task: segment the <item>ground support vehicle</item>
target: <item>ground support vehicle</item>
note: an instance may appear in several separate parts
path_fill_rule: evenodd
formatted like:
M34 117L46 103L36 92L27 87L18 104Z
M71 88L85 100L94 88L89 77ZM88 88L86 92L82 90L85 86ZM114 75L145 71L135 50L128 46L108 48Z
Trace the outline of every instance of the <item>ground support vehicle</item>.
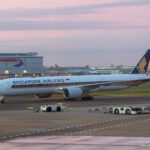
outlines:
M119 106L113 106L111 107L103 107L99 108L100 111L104 113L108 113L119 114L126 114L130 115L139 114L150 114L150 106L121 106L123 107Z
M130 107L127 106L123 107L113 107L112 109L112 113L115 114L126 114L131 115L138 114L142 114L143 112L141 107Z
M44 105L40 107L40 110L43 112L55 112L66 111L66 108L64 104L54 104L52 105Z
M145 106L141 107L143 114L150 114L150 107L143 107Z

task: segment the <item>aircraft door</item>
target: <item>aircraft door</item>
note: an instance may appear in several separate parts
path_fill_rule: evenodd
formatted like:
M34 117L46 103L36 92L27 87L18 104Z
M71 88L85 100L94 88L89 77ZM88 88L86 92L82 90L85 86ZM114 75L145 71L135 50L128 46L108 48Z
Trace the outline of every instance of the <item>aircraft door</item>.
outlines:
M9 81L4 80L6 81L2 82L2 87L6 90L7 90L11 89L11 82Z

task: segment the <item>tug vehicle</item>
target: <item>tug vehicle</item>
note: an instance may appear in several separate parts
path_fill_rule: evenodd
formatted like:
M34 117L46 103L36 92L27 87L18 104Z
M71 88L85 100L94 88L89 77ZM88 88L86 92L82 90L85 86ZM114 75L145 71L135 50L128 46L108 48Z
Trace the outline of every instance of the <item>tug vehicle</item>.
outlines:
M44 112L55 112L66 111L66 108L64 104L60 103L59 104L47 105L42 105L40 108L41 111Z
M112 113L115 114L126 114L131 115L138 114L142 114L143 112L141 107L131 107L128 106L124 107L113 107L112 109Z

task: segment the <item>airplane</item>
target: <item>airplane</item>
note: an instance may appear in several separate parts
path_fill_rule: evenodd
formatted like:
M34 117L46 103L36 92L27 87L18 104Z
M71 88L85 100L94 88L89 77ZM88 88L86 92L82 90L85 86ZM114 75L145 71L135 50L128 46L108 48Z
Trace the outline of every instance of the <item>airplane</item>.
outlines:
M5 96L10 96L27 95L32 94L36 96L38 98L44 98L49 97L53 94L57 93L58 94L63 94L65 100L73 99L77 99L81 98L83 100L87 99L91 99L94 97L89 96L89 93L98 91L115 90L120 90L128 88L150 81L150 76L146 73L148 73L148 68L150 60L150 48L141 59L134 69L131 74L122 74L100 75L93 75L71 76L59 76L31 77L11 78L0 80L0 100L3 105L5 102Z

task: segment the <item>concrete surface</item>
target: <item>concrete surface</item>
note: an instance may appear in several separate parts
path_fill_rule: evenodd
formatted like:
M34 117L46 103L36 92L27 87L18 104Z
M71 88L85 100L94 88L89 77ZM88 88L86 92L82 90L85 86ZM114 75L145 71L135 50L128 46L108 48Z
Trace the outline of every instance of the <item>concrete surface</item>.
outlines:
M92 108L93 110L97 107L109 106L142 105L150 105L150 97L130 97L126 98L104 97L96 97L96 99L91 101L65 101L60 98L55 98L36 100L31 98L23 97L10 97L6 99L7 103L3 105L0 105L0 150L7 149L22 149L26 147L33 149L37 148L40 144L41 140L44 149L54 148L60 149L63 145L63 149L81 149L84 147L88 147L85 149L98 149L99 146L103 149L116 149L121 147L121 149L136 149L138 150L143 148L146 149L150 149L148 142L144 143L144 141L150 141L150 129L149 131L150 123L150 115L121 115L105 114L101 112L93 111L87 111ZM65 112L52 112L48 113L40 112L37 113L31 110L26 109L30 106L33 107L38 108L42 105L47 104L55 104L60 102L65 103L69 110ZM30 143L31 139L34 141Z
M52 149L57 150L149 150L150 148L150 137L116 137L90 136L45 136L43 137L35 137L23 138L19 138L14 140L10 140L2 143L0 143L0 149L3 150L34 150L32 149L41 150L48 150Z

